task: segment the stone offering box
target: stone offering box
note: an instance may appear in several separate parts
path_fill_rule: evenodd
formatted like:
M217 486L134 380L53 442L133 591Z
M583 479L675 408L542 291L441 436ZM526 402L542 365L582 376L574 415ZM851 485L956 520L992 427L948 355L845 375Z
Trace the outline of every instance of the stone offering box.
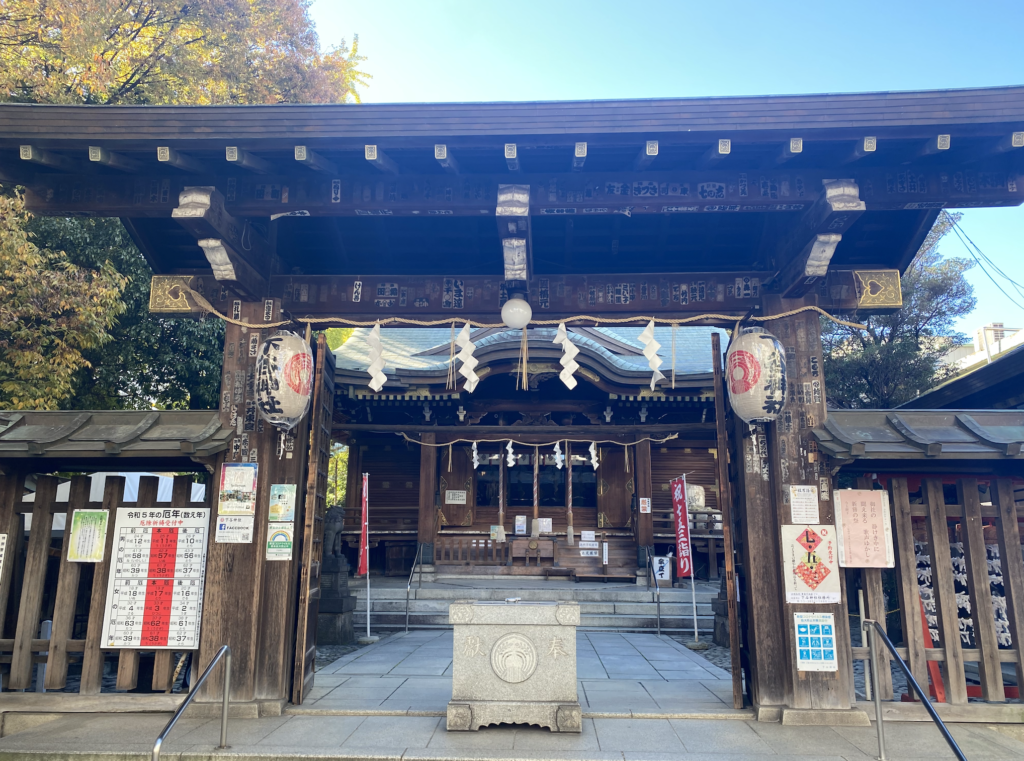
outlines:
M453 693L447 711L447 730L475 730L491 724L533 724L550 728L554 732L582 732L582 715L577 692L576 627L580 622L579 604L575 602L457 601L450 605L450 623L454 626Z

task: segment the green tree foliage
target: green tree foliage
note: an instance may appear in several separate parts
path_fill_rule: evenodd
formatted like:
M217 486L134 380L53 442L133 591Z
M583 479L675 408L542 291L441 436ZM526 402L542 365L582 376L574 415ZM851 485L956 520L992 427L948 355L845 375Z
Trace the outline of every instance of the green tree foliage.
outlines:
M328 472L327 493L327 506L345 505L348 473L348 458L349 450L347 446L335 442L332 447Z
M825 378L829 406L840 408L894 408L946 379L953 371L940 365L941 356L964 338L954 330L955 320L972 312L976 304L973 288L964 275L975 264L968 259L942 256L938 250L939 242L962 215L942 212L902 279L903 308L891 315L865 317L862 321L868 328L863 332L841 326L822 318L822 329Z
M120 299L127 280L107 261L98 261L93 269L77 266L61 251L39 246L26 228L28 220L20 194L0 195L0 409L55 409L72 390L76 374L90 364L85 354L100 349L110 338L109 328L124 307Z
M347 341L353 332L353 328L329 328L325 330L328 347L331 351L335 351Z
M0 100L20 102L107 104L233 104L360 101L357 88L370 78L359 69L358 39L323 50L308 12L310 0L0 0ZM97 285L97 303L107 304L107 282L115 270L127 280L122 303L110 305L117 322L98 316L82 328L92 331L65 341L78 354L61 354L65 361L60 374L41 369L32 389L18 392L26 406L83 408L217 407L223 335L220 321L171 320L148 314L150 269L118 220L34 219L19 212L3 221L8 235L29 224L44 258L37 290L52 284L44 267L52 264L56 273L74 271L82 286ZM0 344L0 367L13 367L26 359ZM27 323L20 337L25 345L50 339ZM39 304L61 304L62 291L40 295ZM21 282L21 272L8 272L6 258L0 282ZM48 255L50 251L66 251L68 256ZM85 269L62 270L69 263Z

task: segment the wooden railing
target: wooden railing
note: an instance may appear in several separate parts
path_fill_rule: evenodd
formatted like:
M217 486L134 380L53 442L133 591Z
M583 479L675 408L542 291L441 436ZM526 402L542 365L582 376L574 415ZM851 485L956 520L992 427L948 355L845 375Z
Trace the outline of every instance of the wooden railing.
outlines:
M992 480L984 506L976 478L964 478L956 481L958 504L945 504L941 479L922 479L920 504L911 504L906 478L891 477L889 484L897 562L895 571L899 600L899 611L905 644L896 650L906 661L919 684L935 683L941 669L947 703L966 704L969 697L980 697L987 701L1000 702L1016 690L1004 688L1001 663L1014 663L1017 685L1024 685L1024 571L1018 510L1013 497L1013 486L1008 479ZM861 570L869 617L885 627L886 610L881 569ZM1006 609L1006 621L996 620L990 578L990 553L998 552ZM925 642L925 622L930 614L924 611L921 592L929 575L939 642ZM958 602L957 576L965 577L971 615L971 627L962 628ZM888 655L883 653L879 670L881 699L893 699ZM977 662L980 687L967 686L965 663ZM854 647L854 660L868 658L867 647ZM959 559L962 545L963 575L954 570L954 554ZM975 647L967 647L963 639L973 640Z
M90 502L90 477L72 476L68 500L57 501L58 477L39 476L33 501L23 502L25 475L0 476L0 534L6 534L7 544L0 579L0 630L7 638L0 638L0 663L10 664L3 686L13 690L31 688L33 664L46 663L44 687L48 690L65 690L70 663L81 663L80 695L94 695L101 692L105 657L117 653L117 690L129 690L137 687L140 650L126 649L111 652L100 646L106 601L108 576L114 548L115 508L143 506L178 508L191 505L192 475L174 476L171 502L157 502L159 479L153 475L140 478L137 501L124 501L125 478L107 475L102 502ZM86 564L68 561L71 513L75 509L105 510L110 511L103 562ZM155 651L152 690L170 691L175 665L170 649ZM63 543L51 539L54 514L67 513ZM84 565L88 568L92 586L80 604L79 590ZM50 638L38 639L42 618L53 613ZM9 595L18 595L17 603L10 608L17 611L17 621L4 621ZM22 554L26 512L32 514L23 563Z
M438 535L435 541L435 563L442 564L451 564L460 563L468 565L506 565L508 560L509 544L496 542L489 539L460 536L447 537Z

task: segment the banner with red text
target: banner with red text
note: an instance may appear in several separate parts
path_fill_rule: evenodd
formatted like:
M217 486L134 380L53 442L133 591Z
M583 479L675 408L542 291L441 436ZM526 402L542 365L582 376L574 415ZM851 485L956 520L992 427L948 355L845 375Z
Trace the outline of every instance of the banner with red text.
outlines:
M686 485L685 476L670 481L670 486L672 497L673 513L675 521L677 544L676 552L677 566L677 577L691 576L693 571L692 558L686 497Z

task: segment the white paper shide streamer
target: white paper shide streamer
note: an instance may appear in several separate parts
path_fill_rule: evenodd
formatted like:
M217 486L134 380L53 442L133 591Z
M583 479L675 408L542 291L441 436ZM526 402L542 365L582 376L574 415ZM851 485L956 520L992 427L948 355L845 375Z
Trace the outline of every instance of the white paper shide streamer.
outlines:
M560 372L559 377L562 381L570 390L575 388L578 382L573 376L575 371L580 367L574 358L580 351L569 339L566 328L565 323L560 323L558 327L556 335L553 342L562 346L563 350L563 354L559 361L564 369Z
M456 344L462 349L456 357L463 363L458 373L466 379L464 387L467 392L473 393L480 379L474 371L479 362L474 356L475 345L470 339L470 324L467 322L456 338Z
M375 392L379 392L386 382L387 378L383 371L385 364L383 356L383 346L380 336L380 324L376 323L368 334L366 341L369 347L369 365L366 371L372 376L368 386Z
M477 442L475 440L472 445L472 455L473 469L477 470L480 464L479 457Z
M654 338L654 332L655 324L653 319L642 332L638 338L644 345L643 354L648 360L649 366L653 372L650 387L652 391L655 389L657 382L665 377L659 369L662 364L662 360L658 355L658 350L662 347Z
M559 442L554 443L554 452L553 454L555 462L556 468L558 470L562 469L564 461L564 456L561 451Z
M591 442L589 448L589 452L591 460L591 464L594 470L597 471L599 465L598 458L597 446L595 442Z
M507 444L506 448L507 452L507 466L512 468L515 464L515 456L513 450L512 441L510 440Z

